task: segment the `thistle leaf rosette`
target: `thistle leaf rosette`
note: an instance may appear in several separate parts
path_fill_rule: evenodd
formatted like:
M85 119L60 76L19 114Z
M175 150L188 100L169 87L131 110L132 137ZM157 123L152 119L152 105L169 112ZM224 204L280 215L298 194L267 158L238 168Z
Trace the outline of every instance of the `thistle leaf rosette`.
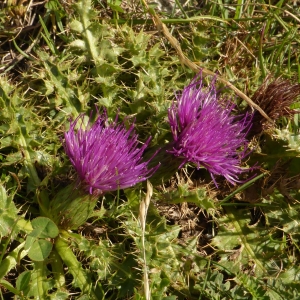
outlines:
M149 178L156 170L158 166L148 169L147 165L150 161L143 161L142 155L150 141L150 137L140 148L137 134L134 131L134 123L127 130L124 123L118 124L117 120L109 124L107 116L105 113L101 115L99 113L96 120L92 125L91 117L85 125L86 116L83 114L76 119L71 121L69 130L65 132L63 145L66 153L77 173L78 179L76 183L66 187L64 191L59 192L52 202L51 208L52 214L58 223L64 223L70 228L74 228L80 226L90 215L97 202L98 197L105 193L134 186L136 184ZM73 222L77 217L80 210L85 211L85 217Z
M216 184L214 175L220 175L226 178L229 182L233 184L239 181L238 175L250 169L242 168L242 159L249 153L248 144L246 137L248 131L251 126L251 115L247 114L241 116L234 115L233 112L235 105L228 100L224 99L219 99L215 84L215 79L213 79L207 88L203 84L201 73L183 90L181 94L176 95L177 101L173 103L169 110L168 114L169 122L174 140L173 147L169 152L183 160L180 167L188 162L194 163L198 168L205 167L210 173L212 178Z

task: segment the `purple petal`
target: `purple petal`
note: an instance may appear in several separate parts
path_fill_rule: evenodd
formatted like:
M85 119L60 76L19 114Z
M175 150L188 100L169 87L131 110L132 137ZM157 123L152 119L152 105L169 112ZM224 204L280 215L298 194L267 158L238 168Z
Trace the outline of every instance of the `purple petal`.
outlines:
M177 156L184 157L185 159L182 165L188 162L194 163L199 168L202 166L208 170L214 181L214 175L222 175L233 184L239 181L238 174L242 173L249 170L241 167L241 160L249 153L246 135L251 125L252 116L247 114L243 116L236 116L232 114L234 106L230 101L223 99L222 106L219 101L215 85L215 78L211 83L209 87L203 87L202 78L200 73L200 80L198 75L183 91L181 95L177 95L177 102L172 104L169 110L169 122L175 143L173 149L169 152Z
M138 148L138 137L134 132L133 125L127 130L123 124L116 123L108 124L106 113L98 116L97 120L91 125L89 121L85 129L83 123L84 115L80 115L76 120L70 122L70 128L64 135L65 139L64 144L65 151L78 174L80 180L90 193L95 189L105 192L131 187L137 183L146 180L156 171L157 167L148 170L147 166L148 162L142 162L142 155L150 141L150 137L142 147Z

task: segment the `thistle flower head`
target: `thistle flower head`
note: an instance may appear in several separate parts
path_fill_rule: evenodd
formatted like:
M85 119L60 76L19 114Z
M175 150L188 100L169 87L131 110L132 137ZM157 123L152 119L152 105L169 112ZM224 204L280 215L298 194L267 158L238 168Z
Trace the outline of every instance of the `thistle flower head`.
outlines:
M173 103L169 110L169 121L174 140L173 150L168 151L176 156L184 158L182 165L188 162L196 164L197 168L204 167L209 171L215 183L214 175L222 175L232 184L239 181L237 175L248 170L241 167L241 160L248 154L248 144L246 139L246 135L251 125L251 116L247 114L243 116L239 116L233 115L234 106L230 101L224 100L222 104L219 100L214 78L209 87L204 87L201 74L199 75L181 93L177 95L177 102Z
M143 152L149 143L150 138L139 148L138 136L134 132L133 125L127 130L123 124L117 124L117 120L112 123L108 123L107 114L99 115L93 125L89 119L87 126L84 126L84 114L80 115L76 120L70 122L70 128L64 135L65 139L64 144L65 151L74 167L83 186L91 193L95 190L101 193L130 187L150 177L155 171L157 167L152 168L148 170L147 166L148 162L142 162L142 156Z

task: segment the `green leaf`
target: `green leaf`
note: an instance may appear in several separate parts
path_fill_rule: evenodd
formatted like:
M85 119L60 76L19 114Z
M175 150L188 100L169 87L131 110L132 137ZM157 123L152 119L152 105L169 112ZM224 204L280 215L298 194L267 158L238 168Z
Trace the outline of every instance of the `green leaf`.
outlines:
M18 215L18 210L14 204L13 199L14 194L12 194L8 196L5 189L1 184L0 186L0 214L1 218L0 227L0 237L6 236L10 234L12 229L16 222L18 218L17 213Z
M59 232L59 230L55 223L50 219L45 217L39 217L31 221L31 223L33 228L33 230L30 234L30 236L40 238L54 238L58 236Z
M212 211L216 209L215 205L212 199L210 199L207 195L206 189L204 188L199 188L192 190L189 189L189 185L187 184L185 185L179 185L177 190L172 191L167 193L163 195L164 197L164 201L165 201L169 204L177 204L186 202L195 204L199 207L208 211Z
M79 33L82 33L83 29L84 29L82 24L81 22L77 20L74 20L69 23L69 28L70 26L71 30L75 31Z
M31 278L30 283L29 285L30 289L27 295L28 299L49 299L48 295L49 291L55 288L53 279L50 276L52 275L47 267L47 262L39 261L35 261L32 263Z
M39 240L35 240L29 250L28 255L33 261L43 261L50 255L53 245L52 243L46 240L40 239Z
M27 251L29 251L34 242L35 242L36 238L29 235L28 235L25 242L24 249Z
M16 287L19 291L23 291L26 295L26 290L29 290L29 284L31 277L31 271L25 271L19 275L16 282Z
M275 139L266 134L264 142L262 149L262 153L260 154L254 153L252 157L252 161L256 162L265 168L271 170L279 160L283 163L287 162L289 169L289 176L294 176L299 174L300 170L300 159L298 150L299 144L298 137L292 135L287 133L287 137L285 139L282 135L280 139Z
M104 293L101 286L100 287L99 283L95 289L92 283L91 278L88 272L82 268L82 265L72 251L65 237L57 236L55 243L55 248L62 260L66 265L68 267L68 271L72 274L73 278L72 286L80 288L80 289L83 294L89 294L91 299L104 299Z
M70 43L70 47L72 47L80 49L80 50L85 51L87 50L85 42L83 40L77 39Z
M277 135L278 138L288 143L287 147L291 150L298 151L296 152L300 153L300 135L298 134L291 133L288 129L280 129L282 130L277 129L276 131Z
M108 0L107 3L111 9L116 11L119 12L124 13L124 11L120 5L122 2L122 0Z
M50 295L51 299L56 300L64 300L69 299L70 295L70 294L66 292L59 291L53 294Z
M25 243L26 242L24 242L19 245L5 257L5 259L1 262L0 267L0 278L2 278L8 274L11 269L15 268L18 263L19 263L20 259L24 258L27 255L28 251L24 250L23 250Z
M250 219L249 213L245 210L238 210L230 207L226 207L226 215L218 220L220 222L218 233L212 240L212 245L218 247L219 249L220 256L225 257L222 260L222 265L234 271L239 271L241 265L248 265L249 269L253 267L253 272L258 275L268 274L266 267L262 260L265 252L269 252L267 243L268 237L264 231L249 227Z
M8 280L0 279L0 285L7 289L8 290L12 293L16 295L20 295L20 292L12 286L12 284L7 281Z
M82 109L82 103L78 100L77 90L70 84L70 80L68 76L61 70L60 66L53 63L49 61L45 61L44 64L45 69L46 69L49 80L53 86L57 95L56 101L56 105L60 105L62 104L66 107L69 112L70 110L74 117L77 117Z
M33 229L30 221L28 220L23 219L19 219L17 222L17 226L19 230L23 231L29 234L30 233L31 233Z

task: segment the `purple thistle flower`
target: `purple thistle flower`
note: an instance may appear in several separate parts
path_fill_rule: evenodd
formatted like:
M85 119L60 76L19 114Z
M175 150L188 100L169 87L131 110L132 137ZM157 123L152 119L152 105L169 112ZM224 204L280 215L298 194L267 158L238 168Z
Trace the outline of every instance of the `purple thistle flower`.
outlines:
M142 154L149 143L151 138L146 141L142 147L138 148L139 143L133 129L133 123L127 131L124 124L118 124L115 122L108 124L107 115L105 114L99 115L96 121L91 126L90 119L85 129L83 124L85 115L81 114L78 118L70 122L70 128L64 135L65 139L64 146L66 153L77 172L80 180L83 185L92 194L94 189L100 193L127 188L147 179L156 171L157 167L152 168L148 170L147 165L149 161L145 162L142 161ZM80 128L75 129L78 124Z
M171 129L174 139L173 149L168 152L184 159L181 166L188 162L196 164L197 168L204 167L210 172L212 178L217 186L214 175L222 175L231 183L239 182L237 175L249 170L241 167L241 161L249 152L246 137L247 133L251 126L251 121L252 117L248 114L241 116L237 116L232 114L235 105L228 101L224 104L219 102L215 84L215 77L212 81L209 87L204 87L201 74L199 75L183 90L182 94L176 95L178 101L173 103L169 110L168 116Z

